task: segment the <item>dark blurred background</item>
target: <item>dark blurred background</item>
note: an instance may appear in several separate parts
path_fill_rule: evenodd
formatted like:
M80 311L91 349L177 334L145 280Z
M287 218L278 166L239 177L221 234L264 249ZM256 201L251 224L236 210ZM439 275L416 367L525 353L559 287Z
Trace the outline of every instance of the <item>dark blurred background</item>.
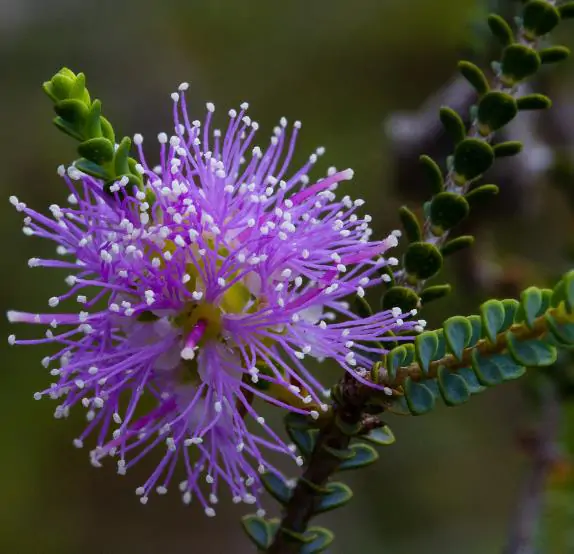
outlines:
M484 62L493 45L479 23L489 9L485 0L292 0L283 3L266 0L138 0L0 0L0 185L5 202L1 206L1 309L43 311L50 296L64 289L63 273L26 267L30 256L50 256L55 246L22 235L20 217L7 202L11 193L42 212L53 202L64 203L65 191L56 175L56 165L73 161L75 145L51 125L51 105L39 86L63 65L87 73L90 92L103 100L104 112L121 135L141 132L151 137L172 127L170 94L181 81L190 81L191 111L202 118L205 101L214 101L221 116L244 100L251 102L250 115L261 123L263 135L283 116L304 121L298 152L301 161L320 144L328 150L321 167L355 168L352 195L365 197L378 237L398 227L397 208L405 201L415 208L430 191L408 174L414 159L384 123L401 112L414 113L453 77L457 57L464 53ZM33 402L32 394L51 380L39 362L46 353L42 348L10 348L2 341L0 377L0 552L53 554L251 553L238 521L247 506L220 505L217 518L207 519L197 506L185 507L176 491L142 506L133 493L155 461L149 459L125 477L116 476L112 463L97 471L88 462L88 449L76 450L71 443L84 423L80 409L66 421L55 421L51 401ZM338 533L332 553L393 554L480 554L501 552L527 462L517 448L516 434L531 416L520 385L504 385L455 410L440 409L427 418L387 418L399 440L382 451L380 464L347 477L356 494L350 506L322 519ZM546 171L525 171L531 176L525 186L509 168L507 194L476 215L471 229L480 242L474 253L449 262L441 278L452 283L456 292L423 315L432 323L454 313L468 313L497 289L510 271L511 283L543 285L548 277L567 268L562 253L572 217ZM571 60L540 80L540 88L561 99L562 124L574 128L568 102L574 90L574 64ZM564 521L546 542L548 553L574 552L572 495L557 499ZM559 129L534 123L519 128L525 139L546 141L564 154L570 139ZM0 319L1 335L28 333ZM568 42L571 23L557 36ZM428 141L414 145L418 154L429 147Z

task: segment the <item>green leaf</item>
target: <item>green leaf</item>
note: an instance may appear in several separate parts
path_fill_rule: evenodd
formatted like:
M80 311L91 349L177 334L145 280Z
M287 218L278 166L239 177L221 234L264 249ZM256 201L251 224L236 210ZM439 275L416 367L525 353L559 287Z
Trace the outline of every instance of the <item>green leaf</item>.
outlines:
M274 473L268 472L260 476L261 483L267 492L276 500L281 504L286 505L290 498L292 492L283 479Z
M541 312L543 307L542 300L542 291L535 287L529 287L522 292L520 303L515 316L515 321L520 322L525 321L528 327L532 328L535 320Z
M401 345L391 350L387 355L387 371L390 379L394 380L396 377L398 369L403 366L406 358L407 352L405 346Z
M458 66L459 70L464 77L475 89L479 95L485 94L490 88L487 80L484 74L478 66L468 61L459 61Z
M570 1L562 4L558 7L558 10L562 19L574 18L574 2Z
M515 99L509 94L497 91L491 91L482 97L478 106L478 115L479 129L481 133L486 136L508 124L518 114L518 108Z
M377 461L379 456L376 450L372 446L362 443L358 443L351 445L350 449L353 453L352 457L342 462L338 467L338 471L357 469L371 464Z
M444 322L443 326L446 342L450 351L458 360L462 360L463 353L469 342L472 336L472 325L465 317L459 316L453 316Z
M428 373L430 363L434 360L439 344L439 339L434 331L425 331L417 336L415 340L414 347L417 360L421 368L425 374Z
M346 484L339 482L331 482L326 485L327 492L322 496L320 497L314 512L316 514L323 513L337 508L349 502L353 495L352 491Z
M472 315L467 317L467 319L471 326L472 330L472 334L468 344L469 348L475 346L482 337L482 321L480 316L476 315Z
M68 94L70 99L77 99L85 103L86 103L84 99L86 90L85 85L85 76L83 73L79 73L76 77L71 88L70 89Z
M305 534L307 541L299 550L300 554L317 554L324 551L330 546L334 539L334 534L326 528L318 527L309 527Z
M545 317L548 327L552 335L561 343L565 345L574 345L574 324L560 324L550 313L546 313Z
M531 48L521 44L511 44L505 48L502 55L501 68L503 74L502 79L507 86L512 86L516 83L535 74L538 70L540 65L540 59L537 52Z
M459 405L467 401L470 397L470 391L464 379L455 373L450 373L446 368L441 366L438 372L438 381L440 393L445 403L449 406L454 406Z
M549 109L552 105L552 101L546 96L542 94L532 93L534 94L529 94L517 99L516 103L519 110L532 110Z
M335 423L340 431L344 434L351 437L358 435L361 429L361 422L356 422L352 423L342 418L341 414L337 413L335 417ZM337 454L333 451L331 452L334 456L343 455L342 451Z
M440 119L447 134L451 137L455 144L457 144L465 138L466 134L466 128L459 114L449 107L444 106L440 108Z
M128 137L124 137L121 141L115 153L114 161L114 165L115 169L117 175L122 175L127 174L130 172L128 164L128 159L129 153L131 146L131 139Z
M252 515L247 515L242 518L241 523L246 533L256 546L261 550L266 550L270 545L273 538L270 527L266 521L263 518Z
M461 185L480 176L492 166L494 159L494 152L491 146L484 141L476 138L468 138L458 144L455 150L454 167L456 173L455 178L457 184Z
M570 313L574 311L574 271L569 271L555 287L551 300L551 304L553 307L557 307L563 302L566 309Z
M560 23L560 13L556 7L544 0L529 0L524 7L522 15L523 25L527 36L531 41L537 37L545 35L552 31Z
M360 436L362 439L370 442L374 444L382 446L386 446L395 443L395 437L392 431L389 427L385 425L385 426L371 430L368 434Z
M432 186L432 192L437 193L441 192L444 188L444 181L442 173L437 163L429 156L425 155L421 155L419 159L423 167L425 173Z
M74 162L74 166L79 170L89 175L98 179L106 180L110 179L110 176L103 167L88 160L84 158L80 158Z
M102 137L101 116L101 102L95 99L90 108L85 121L84 126L84 133L86 138L95 138ZM113 143L110 142L113 148Z
M332 447L327 444L323 443L320 447L334 457L341 461L350 460L354 455L353 451L349 448L341 449ZM349 433L354 435L357 433Z
M112 125L104 116L100 116L100 123L103 136L109 140L113 144L115 144L115 134Z
M55 104L54 108L57 114L63 119L80 129L88 114L88 109L82 101L75 99L64 99Z
M437 274L440 270L442 266L442 256L439 251L434 245L424 242L412 242L408 247L404 257L404 265L406 272L420 280L425 280Z
M457 370L458 376L464 379L468 389L471 394L477 394L484 391L485 387L480 384L475 373L472 368L468 367Z
M435 405L435 397L431 390L424 384L413 381L410 377L407 377L403 386L406 400L409 411L414 415L422 415L432 410Z
M439 229L438 234L442 234L440 230L450 230L466 218L469 212L469 205L464 196L451 192L443 192L434 196L431 204L430 215L431 221L433 226Z
M499 186L492 184L486 184L475 188L465 195L465 196L470 208L478 205L488 198L499 193Z
M385 292L382 301L382 308L385 310L389 310L395 307L400 308L403 313L407 313L411 310L418 307L419 301L418 295L412 290L406 287L398 286L394 286Z
M441 248L441 252L444 257L448 256L465 248L472 246L474 242L474 237L471 235L463 235L449 241L444 244Z
M518 364L510 357L506 355L494 355L491 359L492 362L496 364L499 370L502 377L505 381L512 380L516 379L523 376L526 372L526 368L522 365Z
M373 315L373 311L371 307L365 298L357 295L356 294L353 301L354 303L355 312L362 318L366 318Z
M539 56L542 64L558 63L567 59L570 55L570 51L567 47L561 46L552 46L539 51Z
M75 76L72 79L69 75L57 74L50 81L50 86L46 87L50 89L50 96L58 101L68 99L73 86L74 86Z
M81 143L78 147L78 152L80 155L98 165L102 165L112 160L114 155L114 150L113 146L109 140L102 137L98 138L93 138Z
M423 290L420 295L421 302L424 304L428 303L432 301L437 300L449 294L451 290L451 286L447 284L442 285L437 285L428 287Z
M483 331L492 343L496 342L496 336L501 329L505 321L505 311L504 306L500 301L492 299L482 304L480 308L482 325Z
M506 21L500 16L496 14L490 14L488 18L488 24L491 31L496 38L505 46L514 42L514 35L510 27Z
M516 316L518 310L520 305L518 301L514 299L506 299L501 301L505 312L505 316L504 321L501 327L502 330L505 330L511 327L515 320Z
M520 141L506 141L497 144L493 146L494 154L496 158L513 156L518 154L522 151L523 145Z
M438 344L434 359L437 360L442 358L446 356L447 348L446 341L444 335L444 331L441 327L433 331L436 335L438 339Z
M77 140L82 141L83 139L75 124L70 123L62 118L58 116L53 119L54 125L60 130L66 134Z
M420 224L415 214L406 206L402 206L399 210L399 215L408 240L410 242L415 242L421 240L422 233Z
M477 349L472 351L472 368L476 376L479 383L484 386L493 386L502 383L504 379L498 366L490 357L483 357Z
M517 363L529 367L538 367L551 365L556 361L557 355L557 350L552 346L540 340L534 340L522 341L518 340L514 334L510 332L507 335L508 349L510 354Z

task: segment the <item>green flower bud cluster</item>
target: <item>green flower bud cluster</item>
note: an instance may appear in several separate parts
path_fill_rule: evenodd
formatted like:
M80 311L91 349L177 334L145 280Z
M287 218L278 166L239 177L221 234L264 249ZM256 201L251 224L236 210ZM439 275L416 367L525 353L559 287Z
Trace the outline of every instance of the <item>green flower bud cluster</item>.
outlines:
M86 85L84 73L75 74L67 68L63 68L48 81L43 84L44 92L54 101L54 109L57 115L53 121L59 129L79 142L77 152L81 156L73 165L82 172L104 181L106 190L112 194L114 183L118 189L130 185L140 188L142 184L142 177L137 168L137 161L129 156L131 141L129 137L124 137L117 145L114 130L111 124L101 113L101 100L92 100ZM125 189L129 191L132 187Z

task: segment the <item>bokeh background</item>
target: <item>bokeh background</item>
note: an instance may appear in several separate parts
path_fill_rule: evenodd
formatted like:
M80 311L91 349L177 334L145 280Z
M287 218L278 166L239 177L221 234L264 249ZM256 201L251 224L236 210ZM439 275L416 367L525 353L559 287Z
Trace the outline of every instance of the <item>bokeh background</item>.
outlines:
M415 208L429 191L411 171L415 160L388 124L406 111L412 129L419 131L418 110L454 76L455 63L462 52L484 62L494 45L479 23L489 9L487 0L292 0L283 3L266 0L0 0L0 189L5 200L0 207L0 312L13 308L41 312L53 294L64 289L64 274L26 267L30 256L51 256L54 246L21 234L21 218L6 201L11 193L41 211L53 202L64 203L65 192L56 175L56 166L73 161L74 145L51 125L51 105L39 86L63 65L87 73L89 89L104 102L104 111L121 134L141 132L151 137L170 128L171 93L183 80L191 81L191 110L200 118L206 101L214 101L222 115L245 99L251 103L251 115L268 133L281 116L304 121L298 153L300 161L321 144L328 150L322 166L354 167L353 195L365 198L379 237L398 226L397 208L406 201ZM50 378L39 362L46 353L42 348L10 348L2 341L0 359L0 553L63 554L247 553L252 551L237 522L247 506L220 505L217 517L208 520L197 506L185 507L176 492L141 505L133 493L155 462L149 459L125 477L116 476L112 463L97 471L88 462L88 449L77 450L70 444L84 423L80 409L66 421L55 421L51 401L33 402L32 393L45 387ZM501 553L528 461L517 448L517 432L533 418L521 385L504 385L455 410L440 409L427 418L387 418L398 439L394 446L385 448L377 465L347 477L357 496L347 507L321 519L338 533L332 553L391 554ZM432 323L452 313L468 313L491 294L525 284L539 284L568 267L563 251L573 218L555 181L545 145L570 156L568 129L574 125L570 99L574 91L573 61L539 79L540 88L556 96L562 127L531 122L519 128L537 149L522 156L524 167L510 166L498 181L505 193L474 217L472 228L481 246L449 264L441 277L454 285L454 294L430 308L424 316ZM548 496L549 509L557 509L552 533L543 530L546 553L574 552L573 496ZM28 331L13 329L0 317L0 336ZM415 146L417 153L440 144L432 137ZM572 24L557 35L571 44ZM334 367L326 372L333 381L337 378Z

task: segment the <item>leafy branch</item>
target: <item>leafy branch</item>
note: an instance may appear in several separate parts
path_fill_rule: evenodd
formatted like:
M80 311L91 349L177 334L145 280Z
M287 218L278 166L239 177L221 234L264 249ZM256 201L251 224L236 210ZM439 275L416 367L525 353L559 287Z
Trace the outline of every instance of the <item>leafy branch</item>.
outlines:
M530 0L525 3L515 34L502 16L491 14L488 19L490 30L503 46L500 60L492 63L493 77L490 81L479 67L468 61L459 62L459 70L478 95L478 101L471 109L471 122L467 130L461 116L448 106L440 108L440 120L455 145L454 153L447 158L447 170L445 176L435 160L425 154L420 158L433 190L433 196L424 206L424 218L422 225L416 214L404 205L400 210L400 218L410 243L403 257L402 268L390 276L390 286L383 298L383 307L400 306L404 311L449 294L450 284L425 287L427 280L437 275L443 265L443 258L473 244L474 237L467 235L448 240L452 230L467 217L473 205L499 192L498 185L488 184L473 187L498 158L517 155L523 146L519 141L507 141L492 145L497 132L513 120L520 111L545 109L551 106L551 99L541 94L527 94L520 97L520 85L539 71L541 65L559 62L568 57L569 51L565 46L539 47L542 39L557 26L562 19L574 17L574 1L557 6L546 0Z

